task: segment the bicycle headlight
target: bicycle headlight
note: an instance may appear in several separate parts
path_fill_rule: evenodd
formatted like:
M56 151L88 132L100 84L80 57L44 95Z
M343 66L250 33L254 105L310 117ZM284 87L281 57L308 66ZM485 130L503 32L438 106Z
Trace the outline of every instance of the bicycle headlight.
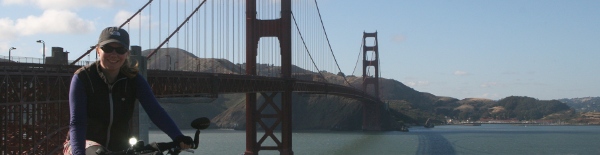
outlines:
M133 146L137 143L138 140L134 137L133 137L129 139L129 143L132 147Z

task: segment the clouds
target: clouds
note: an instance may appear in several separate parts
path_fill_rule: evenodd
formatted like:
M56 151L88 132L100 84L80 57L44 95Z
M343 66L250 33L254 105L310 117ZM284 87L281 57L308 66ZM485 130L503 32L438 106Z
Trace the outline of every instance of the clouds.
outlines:
M17 37L18 35L18 34L15 29L14 25L14 21L8 18L0 18L0 41L6 41L11 40Z
M401 43L405 41L407 39L402 35L393 35L391 40L396 43Z
M0 2L4 8L20 8L0 18L0 46L4 47L9 44L18 44L13 42L18 40L22 37L50 34L88 34L96 30L94 21L90 18L87 19L80 16L77 12L78 10L86 8L109 8L116 5L115 0L4 0ZM36 14L30 14L34 12Z
M72 12L64 10L46 10L43 14L39 16L35 16L31 15L24 18L18 19L16 21L8 18L4 18L0 19L0 41L7 41L15 39L21 36L26 36L40 34L74 34L89 33L95 29L94 24L92 21L82 19Z
M456 72L455 70L453 74L457 76L462 76L469 75L469 73L465 71L457 70Z
M91 20L86 20L78 16L75 12L71 11L85 7L109 7L114 5L114 0L79 0L75 1L71 0L5 0L1 3L6 6L11 5L21 5L28 6L33 5L45 11L40 15L30 15L26 17L18 19L14 19L6 18L0 19L0 40L9 40L14 39L20 36L24 36L40 34L72 34L89 33L95 29L94 24Z
M125 11L119 11L115 16L113 20L114 25L120 25L134 14L133 12ZM149 19L150 19L149 16L138 14L129 22L129 26L133 28L137 28L140 27L141 23L148 23ZM142 25L146 28L149 28L150 25L146 24ZM139 20L140 15L142 21Z
M69 11L55 10L47 10L40 16L29 16L22 19L18 19L15 25L15 28L20 35L28 35L48 33L61 34L71 34L86 33L90 32L94 30L94 22L85 20L79 17L74 13Z
M4 0L2 5L32 5L32 4L44 10L49 9L63 10L68 9L68 10L84 8L85 7L95 7L106 8L112 6L116 5L115 4L114 0Z

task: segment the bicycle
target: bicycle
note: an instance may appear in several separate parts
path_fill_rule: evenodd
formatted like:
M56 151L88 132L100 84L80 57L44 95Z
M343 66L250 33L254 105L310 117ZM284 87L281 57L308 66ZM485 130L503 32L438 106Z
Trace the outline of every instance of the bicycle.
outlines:
M197 149L199 142L199 138L200 130L207 129L210 125L210 121L207 117L202 117L194 120L191 124L192 128L197 129L194 139L194 144L191 149L182 150L177 143L173 142L158 142L160 143L155 142L145 145L143 141L139 141L134 138L130 139L129 141L131 145L128 149L120 151L110 151L101 146L93 146L87 149L92 151L97 150L94 152L98 155L163 155L163 152L167 151L167 154L177 155L183 151L194 153L193 149Z

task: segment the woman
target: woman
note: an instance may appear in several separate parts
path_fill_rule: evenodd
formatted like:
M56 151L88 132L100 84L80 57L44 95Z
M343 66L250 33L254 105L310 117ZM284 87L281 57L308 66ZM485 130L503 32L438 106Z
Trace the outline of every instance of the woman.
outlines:
M81 68L75 72L71 82L69 95L70 115L69 137L65 143L64 153L82 155L86 153L85 147L100 145L111 151L126 150L129 146L128 140L131 136L129 123L132 117L135 102L137 98L152 121L175 142L180 144L182 149L190 148L193 143L192 137L184 136L174 122L159 104L146 80L138 73L137 65L131 66L128 59L129 55L129 36L126 31L117 27L108 27L101 32L96 49L100 59L93 64ZM94 152L96 150L86 150Z

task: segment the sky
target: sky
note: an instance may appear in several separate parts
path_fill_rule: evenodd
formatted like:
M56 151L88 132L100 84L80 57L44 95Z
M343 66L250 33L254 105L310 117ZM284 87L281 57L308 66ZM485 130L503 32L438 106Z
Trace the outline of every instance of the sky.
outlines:
M360 51L363 32L378 32L381 77L397 80L418 91L461 99L468 98L486 98L496 100L511 96L526 96L544 100L556 99L600 96L600 50L600 1L594 0L514 0L492 1L471 0L433 1L383 0L360 1L356 0L318 0L319 8L334 52L343 72L348 73L353 71L357 55ZM42 39L46 44L46 56L50 55L50 47L59 46L70 52L70 60L80 56L97 41L98 34L104 27L118 25L144 4L146 0L117 1L112 0L0 0L0 57L7 56L11 46L18 49L10 51L12 56L42 58L43 46L35 41Z

